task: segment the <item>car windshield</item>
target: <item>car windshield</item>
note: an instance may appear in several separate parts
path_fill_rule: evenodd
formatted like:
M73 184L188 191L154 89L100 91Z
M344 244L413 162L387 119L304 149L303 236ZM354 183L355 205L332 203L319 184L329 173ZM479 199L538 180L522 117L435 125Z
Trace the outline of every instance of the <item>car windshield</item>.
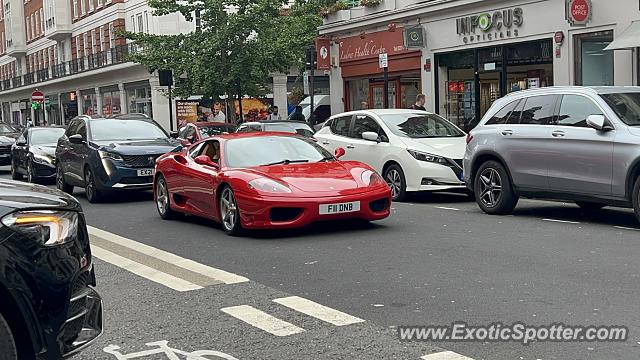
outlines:
M12 133L17 132L17 130L10 126L6 124L0 124L0 133Z
M108 120L99 120L90 122L90 127L92 140L96 141L127 140L143 140L163 138L168 138L167 134L158 126L154 123L147 120L122 120L110 119Z
M294 133L307 137L313 136L314 132L307 124L301 123L276 123L272 124L265 124L265 131L285 132Z
M390 114L380 115L383 121L395 135L403 137L416 138L463 137L464 133L446 120L436 115L431 114L409 113L402 113L400 114Z
M224 133L235 133L235 126L231 125L209 125L207 126L198 126L198 130L202 138L206 138Z
M64 128L52 128L48 129L38 129L32 130L30 137L30 141L32 145L43 145L56 144L58 139L64 134L65 130Z
M633 92L631 93L618 93L602 94L600 95L614 111L619 118L626 124L630 126L640 126L640 92Z
M317 162L333 156L322 148L308 140L299 137L277 136L258 136L254 137L241 138L228 140L225 144L225 148L224 152L226 165L233 168L239 168L254 167L271 164L292 162L291 163Z

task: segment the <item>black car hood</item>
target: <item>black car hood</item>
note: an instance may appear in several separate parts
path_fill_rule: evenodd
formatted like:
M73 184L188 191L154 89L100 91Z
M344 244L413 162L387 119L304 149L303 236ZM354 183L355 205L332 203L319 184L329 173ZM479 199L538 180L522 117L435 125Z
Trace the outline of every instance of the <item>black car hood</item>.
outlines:
M80 210L80 205L73 197L54 189L43 186L8 180L0 179L0 217L16 210L23 209L44 209L51 208L75 210Z
M9 134L3 134L1 135L0 136L0 146L5 146L14 144L17 137L16 135L15 137Z
M56 144L51 144L47 145L37 145L30 147L31 151L35 154L39 154L46 155L54 157L55 156Z
M94 141L93 143L98 147L104 150L124 155L136 155L157 154L169 152L179 146L180 146L180 142L174 139L168 138L166 139L143 140L129 141Z

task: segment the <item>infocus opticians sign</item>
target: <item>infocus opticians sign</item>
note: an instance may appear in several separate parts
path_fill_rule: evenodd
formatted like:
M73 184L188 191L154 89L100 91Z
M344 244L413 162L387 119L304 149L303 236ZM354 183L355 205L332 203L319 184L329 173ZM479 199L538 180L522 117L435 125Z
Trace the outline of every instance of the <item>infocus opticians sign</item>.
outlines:
M469 16L456 19L457 34L463 36L463 41L465 44L496 40L515 37L519 37L519 28L523 23L523 12L522 8L516 7L516 8L501 10L493 12L486 12L476 15Z

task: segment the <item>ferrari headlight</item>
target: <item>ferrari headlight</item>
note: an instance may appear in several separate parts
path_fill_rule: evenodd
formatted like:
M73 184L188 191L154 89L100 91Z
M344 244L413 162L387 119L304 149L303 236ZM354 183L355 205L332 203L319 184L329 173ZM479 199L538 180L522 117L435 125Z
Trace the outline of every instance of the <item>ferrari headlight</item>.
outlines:
M415 150L408 149L407 151L417 160L435 163L442 165L444 165L448 164L448 161L443 157L428 153Z
M44 210L35 210L31 211L20 211L12 213L2 218L1 223L17 232L22 234L45 246L53 246L62 244L71 240L78 231L78 213L70 211Z
M290 193L292 192L290 188L280 183L270 179L266 178L258 178L248 182L249 188L255 189L259 191L265 192L276 193Z
M379 184L384 183L383 179L375 172L370 170L365 170L361 175L361 179L364 184L368 186L373 186Z
M98 155L99 153L100 158L105 159L109 159L117 161L123 161L123 160L122 156L119 155L111 152L100 150L98 150Z
M54 160L54 158L46 155L38 154L33 154L33 161L37 163L48 165L52 165Z

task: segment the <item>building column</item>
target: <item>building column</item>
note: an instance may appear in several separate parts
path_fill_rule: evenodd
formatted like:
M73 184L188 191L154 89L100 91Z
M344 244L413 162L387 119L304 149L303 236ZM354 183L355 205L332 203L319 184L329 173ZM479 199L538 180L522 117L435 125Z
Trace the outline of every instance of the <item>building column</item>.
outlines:
M95 87L96 104L97 108L97 114L102 114L103 105L103 101L99 87Z
M78 115L82 115L83 113L83 101L82 96L80 90L76 90L76 98L78 110Z
M119 92L121 113L124 114L128 113L128 105L127 100L124 83L119 83L118 86Z
M279 113L284 120L288 115L287 108L288 110L287 84L287 75L283 74L273 74L273 104L279 108Z
M46 101L46 97L45 100L42 105L42 109L44 116L44 124L42 125L52 125L50 124L49 123L49 115L47 110Z
M58 93L57 96L58 100L58 104L60 119L60 124L58 125L65 125L65 117L63 104L61 102L61 93Z
M169 100L163 91L165 87L159 85L159 81L158 77L154 76L149 79L151 89L152 113L152 118L161 125L164 129L168 131L171 129L169 113ZM175 106L173 106L174 112L175 110ZM175 113L173 119L175 120Z

